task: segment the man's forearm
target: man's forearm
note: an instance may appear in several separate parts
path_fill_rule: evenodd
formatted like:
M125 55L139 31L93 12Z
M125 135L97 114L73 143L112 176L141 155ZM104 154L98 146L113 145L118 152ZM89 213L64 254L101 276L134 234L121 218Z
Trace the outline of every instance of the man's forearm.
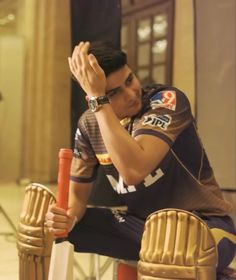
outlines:
M89 199L92 188L92 183L76 183L71 181L70 184L69 203L69 210L70 214L75 215L77 219L77 221L80 221L84 215L86 211L87 204Z
M119 173L125 177L125 172L131 172L131 170L138 170L137 166L140 162L142 152L143 152L141 148L135 139L130 136L129 134L121 125L118 118L117 118L109 104L102 106L102 109L95 113L99 126L103 139L105 145L111 158L113 163L119 171Z
M126 183L131 185L136 184L143 180L159 163L167 152L169 148L165 142L155 137L148 136L146 135L136 141L121 125L113 110L109 104L105 104L99 111L95 113L103 139L105 145L113 163Z

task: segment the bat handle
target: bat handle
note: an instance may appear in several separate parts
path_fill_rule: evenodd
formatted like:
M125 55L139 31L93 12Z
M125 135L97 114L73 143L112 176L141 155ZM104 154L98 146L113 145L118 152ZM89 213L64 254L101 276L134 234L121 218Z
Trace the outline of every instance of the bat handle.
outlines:
M59 161L58 180L57 201L57 206L66 210L68 209L69 189L70 176L70 172L71 162L73 157L73 153L71 149L60 149L59 154ZM56 236L61 237L67 237L68 233L67 231L64 233Z

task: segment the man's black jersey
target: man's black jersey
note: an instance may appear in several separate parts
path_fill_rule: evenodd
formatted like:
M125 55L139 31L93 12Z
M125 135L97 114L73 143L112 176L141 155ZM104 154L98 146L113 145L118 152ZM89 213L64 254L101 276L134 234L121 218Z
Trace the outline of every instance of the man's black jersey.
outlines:
M158 85L154 85L143 90L142 101L142 109L137 115L132 118L122 120L121 123L129 132L132 137L145 134L160 138L168 144L170 149L166 156L156 168L139 184L130 186L126 185L114 166L103 142L102 138L95 115L88 109L79 120L75 138L75 142L74 157L72 162L71 175L71 180L77 182L91 182L95 180L96 176L96 171L99 164L103 167L106 175L112 187L122 198L130 211L138 216L145 218L151 213L157 210L165 208L177 208L192 211L197 211L205 215L225 215L232 211L232 205L228 202L224 200L197 132L195 121L192 115L189 101L183 92L173 87Z

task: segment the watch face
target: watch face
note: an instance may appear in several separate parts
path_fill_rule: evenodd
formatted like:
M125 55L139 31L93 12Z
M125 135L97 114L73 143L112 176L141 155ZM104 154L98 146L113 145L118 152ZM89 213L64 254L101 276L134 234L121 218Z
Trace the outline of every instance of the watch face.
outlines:
M96 99L97 98L90 98L89 102L89 106L92 112L96 112L98 108L98 103Z
M108 100L107 96L103 96L97 97L92 96L92 98L91 96L88 103L90 110L91 108L92 113L93 112L99 111L97 110L104 104L109 103L109 98Z

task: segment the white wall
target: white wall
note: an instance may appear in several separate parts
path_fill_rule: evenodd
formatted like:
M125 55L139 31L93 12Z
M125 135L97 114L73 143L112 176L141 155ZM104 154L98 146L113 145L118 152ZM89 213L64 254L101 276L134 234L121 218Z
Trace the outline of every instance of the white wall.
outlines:
M193 114L195 114L195 72L194 33L194 20L193 11L194 13L193 4L193 0L179 0L175 2L175 15L174 38L174 44L173 67L173 85L181 90L188 96Z
M236 0L196 0L196 19L197 43L196 47L197 61L197 91L196 95L197 101L197 106L198 126L209 157L215 172L216 177L220 183L222 188L229 188L236 189L236 115L235 111L236 103Z
M23 87L25 77L24 76L24 39L16 36L11 36L1 37L0 35L0 90L4 99L0 103L0 180L16 180L20 178L21 154L22 125Z

